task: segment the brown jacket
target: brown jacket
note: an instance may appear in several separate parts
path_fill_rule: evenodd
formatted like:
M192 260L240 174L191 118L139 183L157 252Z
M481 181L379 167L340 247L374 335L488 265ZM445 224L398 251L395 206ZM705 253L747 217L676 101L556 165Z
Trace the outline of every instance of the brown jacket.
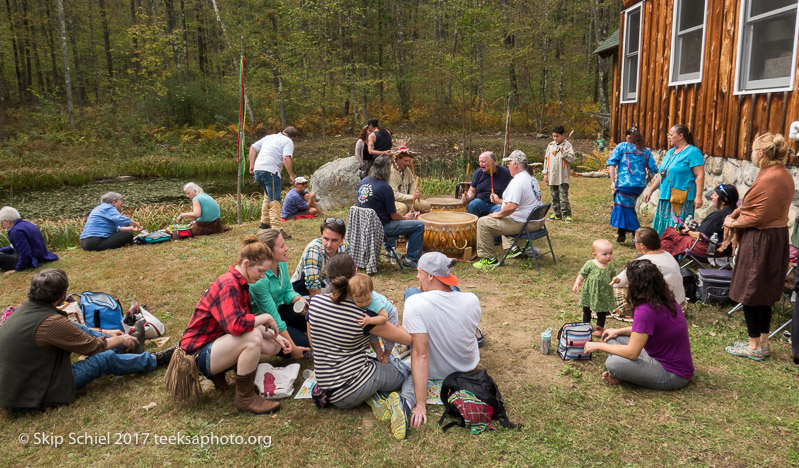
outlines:
M751 187L745 195L741 206L730 215L735 221L731 224L736 229L752 228L761 230L775 228L787 227L789 210L794 195L795 185L792 177L784 165L774 165L761 170Z

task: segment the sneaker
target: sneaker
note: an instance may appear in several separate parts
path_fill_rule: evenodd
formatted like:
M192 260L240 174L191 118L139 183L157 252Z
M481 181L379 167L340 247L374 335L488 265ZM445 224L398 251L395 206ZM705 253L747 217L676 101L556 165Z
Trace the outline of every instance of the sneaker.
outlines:
M527 249L526 249L524 253L528 256L531 257L540 257L542 252L541 249L535 247L531 247Z
M372 409L374 416L380 421L387 421L391 419L391 412L389 411L388 400L388 396L381 392L376 392L375 394L368 398L366 402Z
M572 217L570 216L566 216L565 218L565 222L568 223L572 223L573 221Z
M495 267L499 265L499 261L494 257L492 258L483 258L477 262L473 263L473 267L480 269L490 268Z
M479 348L484 346L485 344L485 336L481 329L478 327L476 331L476 335L477 343Z
M267 229L271 229L271 225L270 224L266 224L262 223L258 225L260 230Z
M791 332L787 331L784 331L781 338L780 338L782 342L790 344L792 344L792 337Z
M744 342L736 342L733 346L729 346L725 347L725 351L733 356L746 357L756 361L761 361L765 358L762 350L756 350L749 348L748 343L744 344ZM742 346L736 346L736 345L745 344Z
M410 414L404 401L398 392L393 392L389 395L386 403L389 409L391 433L396 439L401 440L406 438L410 420Z
M413 268L417 268L418 265L417 262L406 257L401 260L401 263L403 267Z
M518 246L514 245L511 249L507 255L507 258L515 258L523 254L524 252L522 248L521 250Z
M561 215L555 214L551 214L548 219L551 220L555 221L563 219L561 217Z

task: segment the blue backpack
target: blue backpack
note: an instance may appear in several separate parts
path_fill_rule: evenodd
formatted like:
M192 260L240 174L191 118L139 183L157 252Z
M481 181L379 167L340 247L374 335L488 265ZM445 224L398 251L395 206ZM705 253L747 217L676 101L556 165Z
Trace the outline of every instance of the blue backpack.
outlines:
M80 294L80 306L83 313L85 323L89 327L104 329L117 329L124 332L122 324L122 308L119 302L107 293L86 291Z

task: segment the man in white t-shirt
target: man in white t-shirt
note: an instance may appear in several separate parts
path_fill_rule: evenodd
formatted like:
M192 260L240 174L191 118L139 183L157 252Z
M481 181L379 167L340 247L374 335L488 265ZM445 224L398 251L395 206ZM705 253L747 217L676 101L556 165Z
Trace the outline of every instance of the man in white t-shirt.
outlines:
M281 172L284 164L293 187L295 179L293 171L293 162L294 140L298 135L297 128L290 126L285 128L283 132L276 134L268 135L251 145L249 152L249 172L254 175L255 180L264 191L260 229L277 228L280 217L281 207ZM291 237L284 233L285 238Z
M541 205L542 194L537 180L527 172L527 157L521 150L515 150L507 158L503 158L513 178L503 193L501 198L495 194L491 194L491 201L501 206L501 210L479 218L477 225L477 254L481 259L472 265L476 268L494 267L500 263L495 255L493 237L503 235L503 249L510 248L512 239L506 236L514 236L522 229L530 213ZM508 257L512 258L522 254L524 250L514 245ZM528 228L532 230L538 229L543 221L538 222L530 222Z
M480 359L478 345L475 335L481 316L481 305L476 295L451 289L458 284L458 280L450 271L451 260L439 252L428 252L419 259L417 277L422 292L405 297L403 327L412 336L411 355L411 374L403 385L401 393L405 411L410 415L410 426L418 427L426 422L426 400L428 379L443 379L453 372L466 372L474 370Z

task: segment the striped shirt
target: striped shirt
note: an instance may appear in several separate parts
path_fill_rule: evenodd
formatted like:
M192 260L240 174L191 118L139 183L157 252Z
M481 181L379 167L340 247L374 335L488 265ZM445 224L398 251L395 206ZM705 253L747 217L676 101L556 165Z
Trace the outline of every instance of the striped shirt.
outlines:
M322 389L334 390L329 402L334 403L355 392L371 378L375 371L375 362L367 357L370 336L355 321L363 316L364 310L356 306L352 300L346 300L336 305L326 293L312 297L306 319L309 324L309 330L313 351L314 366L317 380Z

